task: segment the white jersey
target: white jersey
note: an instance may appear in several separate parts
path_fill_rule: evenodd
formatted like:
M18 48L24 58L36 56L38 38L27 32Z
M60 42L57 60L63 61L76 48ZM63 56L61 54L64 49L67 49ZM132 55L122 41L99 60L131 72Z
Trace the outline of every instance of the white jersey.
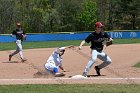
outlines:
M53 65L54 63L56 67L62 66L62 58L59 54L60 51L65 49L65 47L61 47L61 48L56 49L52 54L47 61L47 63L53 62Z

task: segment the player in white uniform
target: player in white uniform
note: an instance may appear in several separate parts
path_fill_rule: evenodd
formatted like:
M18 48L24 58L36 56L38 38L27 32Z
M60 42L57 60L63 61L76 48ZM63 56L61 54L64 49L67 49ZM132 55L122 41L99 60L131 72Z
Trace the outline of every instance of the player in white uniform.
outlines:
M63 67L62 64L62 56L67 48L71 48L74 46L69 46L67 47L61 47L56 49L48 59L46 64L45 65L45 69L48 73L53 74L57 77L58 76L63 76L66 74L62 73L59 73L59 67L63 72L67 72L66 71Z

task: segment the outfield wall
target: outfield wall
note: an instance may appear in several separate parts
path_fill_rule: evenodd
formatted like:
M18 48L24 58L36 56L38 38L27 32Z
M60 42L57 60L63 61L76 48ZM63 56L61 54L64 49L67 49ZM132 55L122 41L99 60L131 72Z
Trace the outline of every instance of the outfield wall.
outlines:
M35 42L44 41L53 41L68 40L82 40L86 38L91 32L83 32L81 33L73 33L57 34L27 34L27 37L26 42L32 42L37 41ZM140 31L136 31L130 32L131 31L127 32L108 32L112 38L120 38L124 39L131 38L140 38ZM10 37L10 35L0 35L0 42L11 42L15 41L15 38Z

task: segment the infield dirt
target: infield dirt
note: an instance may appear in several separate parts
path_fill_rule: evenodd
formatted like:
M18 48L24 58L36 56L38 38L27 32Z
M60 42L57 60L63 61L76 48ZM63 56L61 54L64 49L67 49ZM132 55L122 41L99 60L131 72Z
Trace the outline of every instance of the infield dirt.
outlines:
M51 55L55 48L30 49L24 50L23 49L24 56L29 60L25 63L21 63L18 55L12 57L12 61L10 62L8 61L8 57L9 53L14 51L15 50L4 51L0 51L0 84L43 84L62 83L69 83L67 84L76 83L136 83L140 84L140 68L131 67L140 61L140 56L139 58L140 52L140 44L124 44L120 45L113 45L108 47L104 49L104 52L108 54L112 60L112 63L107 67L101 70L102 75L97 77L94 68L94 66L103 62L99 60L93 65L88 74L88 76L89 74L91 79L81 80L72 80L67 78L70 76L83 74L82 73L91 55L90 54L90 50L89 46L83 46L82 50L77 50L67 49L65 53L65 55L63 55L63 64L64 68L68 70L70 72L65 72L66 76L61 78L57 78L50 76L48 77L45 73L44 65L46 62L49 56ZM106 78L135 78L131 80L127 79L112 79L110 80ZM103 78L101 79L96 79L98 78ZM105 78L107 79L102 79ZM59 82L57 81L60 80Z

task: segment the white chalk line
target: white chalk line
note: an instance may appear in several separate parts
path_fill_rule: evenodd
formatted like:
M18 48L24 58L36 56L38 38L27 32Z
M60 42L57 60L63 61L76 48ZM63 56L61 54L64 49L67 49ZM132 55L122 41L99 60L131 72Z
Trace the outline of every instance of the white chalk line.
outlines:
M47 78L43 78L29 79L0 79L0 81L45 81L58 80L140 80L140 78L138 77L134 78L78 78L80 79L76 78L77 79L69 78L48 78L46 79Z

